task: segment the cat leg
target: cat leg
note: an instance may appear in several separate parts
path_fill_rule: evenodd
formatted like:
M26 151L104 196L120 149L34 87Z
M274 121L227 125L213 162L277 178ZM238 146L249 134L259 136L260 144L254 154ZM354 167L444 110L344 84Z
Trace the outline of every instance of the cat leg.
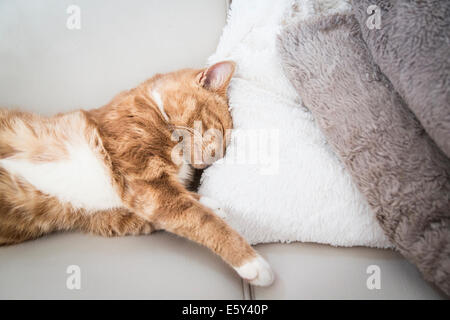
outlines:
M160 182L157 188L148 188L147 194L144 198L151 199L147 205L142 205L142 200L138 201L142 207L135 208L137 213L147 217L156 227L189 239L205 246L220 256L226 262L234 268L240 276L254 285L270 285L273 281L274 276L270 267L266 261L247 243L245 239L229 226L217 215L188 192L182 192L178 186L166 186L162 191ZM173 192L168 198L169 190ZM155 205L156 201L160 205Z
M84 216L84 218L79 225L81 229L85 232L91 233L107 237L137 235L145 235L149 234L155 230L152 224L147 220L137 215L126 209L120 208L116 209L101 211Z
M273 280L273 275L269 265L263 258L256 253L244 239L209 208L194 200L184 199L179 199L183 207L181 211L172 211L172 207L159 209L157 213L157 224L167 231L177 234L199 243L207 247L219 255L238 272L240 276L255 285L270 285Z

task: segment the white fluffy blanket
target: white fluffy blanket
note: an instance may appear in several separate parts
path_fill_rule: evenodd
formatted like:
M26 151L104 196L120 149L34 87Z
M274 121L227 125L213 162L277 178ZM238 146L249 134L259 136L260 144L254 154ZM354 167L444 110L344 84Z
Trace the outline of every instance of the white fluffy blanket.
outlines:
M229 90L229 97L235 129L225 158L205 171L199 192L221 202L228 212L227 221L251 243L300 241L324 243L339 246L350 246L391 247L362 195L357 190L343 166L327 144L308 110L303 107L296 93L282 72L275 45L276 36L286 20L296 17L305 19L322 13L349 9L347 0L296 1L288 0L233 0L227 23L216 52L210 59L210 63L230 59L237 63L237 69Z

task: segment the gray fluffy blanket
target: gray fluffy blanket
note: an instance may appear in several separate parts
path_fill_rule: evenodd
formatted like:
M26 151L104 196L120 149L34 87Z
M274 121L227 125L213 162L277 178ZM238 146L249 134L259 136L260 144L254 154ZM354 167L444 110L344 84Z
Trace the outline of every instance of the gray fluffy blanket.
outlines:
M361 27L363 38L367 44L374 60L406 102L427 132L440 148L450 157L450 1L446 0L353 0L353 6L355 15ZM366 24L368 18L367 9L371 5L377 5L380 10L381 22L379 29L369 29Z
M289 24L281 34L278 43L285 73L296 88L304 103L311 111L327 139L348 169L361 192L365 195L384 230L399 251L420 269L425 278L437 284L446 294L450 296L450 161L431 139L373 60L361 35L360 26L353 15L332 15L323 18Z

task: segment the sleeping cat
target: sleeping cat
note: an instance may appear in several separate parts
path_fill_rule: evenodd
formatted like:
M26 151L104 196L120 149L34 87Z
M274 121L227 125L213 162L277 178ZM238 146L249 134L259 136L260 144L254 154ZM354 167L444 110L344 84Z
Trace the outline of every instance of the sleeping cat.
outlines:
M217 142L226 141L226 133L232 126L226 92L235 67L233 62L224 61L202 70L187 69L153 77L132 90L119 94L107 106L88 111L80 110L47 118L29 113L0 109L0 244L12 244L35 238L54 231L79 230L105 236L148 234L157 229L163 229L197 242L209 248L235 269L240 276L255 285L269 285L273 280L273 274L267 262L253 250L247 242L221 219L223 213L216 202L187 190L193 168L203 168L209 164L204 161L191 161L195 151L180 163L174 160L173 152L180 142L172 136L176 129L185 129L194 138L209 129L218 130L223 137L200 142L200 152L217 148ZM196 121L201 121L202 133L192 129ZM184 145L194 149L198 144L192 142Z

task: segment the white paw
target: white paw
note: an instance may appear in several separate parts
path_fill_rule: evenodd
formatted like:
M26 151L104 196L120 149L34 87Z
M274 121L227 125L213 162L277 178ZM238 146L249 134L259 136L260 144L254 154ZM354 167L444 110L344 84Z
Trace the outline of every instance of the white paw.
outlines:
M227 214L226 212L218 201L214 200L214 199L202 196L199 201L200 203L214 211L215 214L221 218L225 220L227 218Z
M274 275L271 268L265 259L258 255L257 257L250 261L239 267L234 268L243 279L247 280L250 284L258 286L268 286L272 283L274 279Z

